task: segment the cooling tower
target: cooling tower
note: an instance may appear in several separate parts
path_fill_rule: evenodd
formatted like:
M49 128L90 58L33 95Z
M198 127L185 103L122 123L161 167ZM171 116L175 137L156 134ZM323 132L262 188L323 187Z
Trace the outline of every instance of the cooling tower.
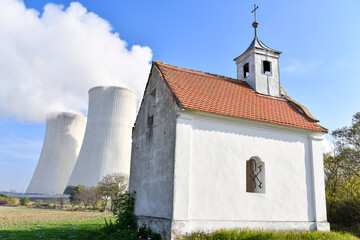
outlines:
M80 151L79 156L69 181L67 185L76 185L81 184L87 186L96 186L103 176L113 173L118 172L129 174L130 170L131 150L131 139L132 129L135 120L138 96L134 91L125 88L117 87L95 87L89 90L89 100L88 119L83 144Z
M45 137L41 154L35 171L26 193L51 194L62 194L65 189L76 162L82 143L84 136L87 118L81 115L61 112L62 113L51 113L47 115Z

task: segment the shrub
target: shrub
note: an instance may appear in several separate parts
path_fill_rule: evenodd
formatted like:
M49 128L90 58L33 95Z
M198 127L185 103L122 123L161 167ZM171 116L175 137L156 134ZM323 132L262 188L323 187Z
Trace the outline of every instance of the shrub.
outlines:
M75 211L83 211L85 210L81 207L73 207L72 210Z
M19 199L9 195L8 198L8 204L11 205L18 205Z
M1 195L0 200L0 205L7 205L8 204L8 200L7 197L2 197Z
M35 204L34 202L34 207L39 208L40 208L43 202L43 201L39 199L40 200L36 200Z
M25 206L30 202L30 201L28 197L21 197L20 200L20 205Z
M51 208L51 204L49 203L42 203L41 206L45 208Z
M352 228L360 225L360 199L352 198L346 198L340 199L332 198L328 198L327 201L328 219L330 223L340 226L345 227Z
M17 203L18 199L13 197L14 196L2 194L0 196L0 205L17 205Z
M134 213L135 193L126 192L118 196L114 201L114 206L113 213L116 217L115 223L106 221L102 233L103 234L102 239L122 239L133 240L144 239L161 240L160 234L154 233L151 229L144 225L145 226L138 227L136 220L136 217Z

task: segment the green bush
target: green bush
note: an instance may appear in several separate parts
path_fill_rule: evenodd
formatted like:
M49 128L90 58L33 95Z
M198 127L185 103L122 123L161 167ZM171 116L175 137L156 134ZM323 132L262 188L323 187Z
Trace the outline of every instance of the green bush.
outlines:
M28 197L21 197L20 200L20 205L25 206L30 202L30 201Z
M116 217L116 221L113 223L112 221L108 222L106 220L106 226L102 230L103 235L100 239L122 239L133 240L144 239L161 240L160 234L154 233L149 227L145 226L138 227L136 220L136 217L134 213L135 193L126 192L125 194L121 194L118 198L114 200L114 206L113 213Z
M355 227L360 225L360 199L351 198L339 199L328 198L327 203L328 216L328 220L329 222L337 225L340 226L351 228Z

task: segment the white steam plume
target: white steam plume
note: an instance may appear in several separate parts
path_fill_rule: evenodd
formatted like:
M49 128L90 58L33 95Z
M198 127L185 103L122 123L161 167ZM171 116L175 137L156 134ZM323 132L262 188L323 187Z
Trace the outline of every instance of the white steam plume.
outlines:
M151 48L134 45L129 50L125 41L120 39L118 33L114 33L109 23L94 13L90 12L79 3L73 1L67 9L61 5L47 4L42 14L35 10L26 8L23 2L18 0L0 0L0 117L14 117L20 120L39 122L44 121L47 112L62 111L86 112L88 97L87 93L90 88L99 85L112 85L128 87L138 92L141 96L149 73L152 56Z

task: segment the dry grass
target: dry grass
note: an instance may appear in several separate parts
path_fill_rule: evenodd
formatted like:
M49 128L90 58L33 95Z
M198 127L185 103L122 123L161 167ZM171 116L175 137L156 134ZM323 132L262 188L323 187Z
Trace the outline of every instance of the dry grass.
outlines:
M37 209L22 207L18 207L0 206L0 229L18 228L16 226L23 226L29 224L40 224L55 222L64 222L83 221L96 219L108 217L112 217L110 213L91 212L66 211L55 209Z

